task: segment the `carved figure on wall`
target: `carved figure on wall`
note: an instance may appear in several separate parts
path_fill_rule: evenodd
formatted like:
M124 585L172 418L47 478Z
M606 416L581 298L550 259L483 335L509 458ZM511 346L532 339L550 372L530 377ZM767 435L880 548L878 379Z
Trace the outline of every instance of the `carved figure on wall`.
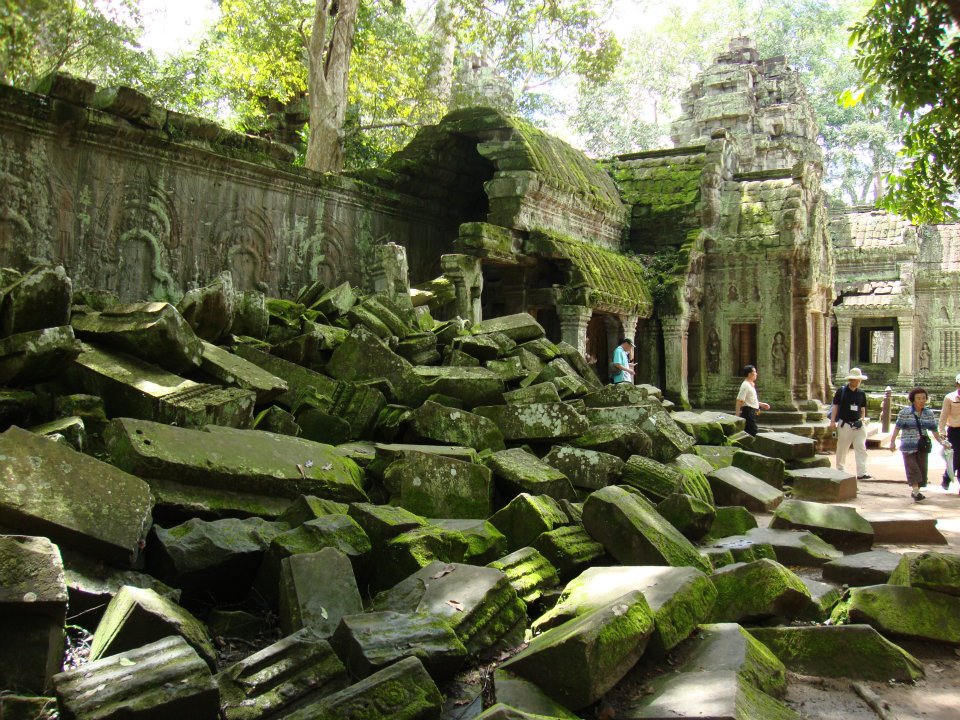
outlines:
M922 371L930 371L930 366L931 352L928 343L924 342L921 347L919 353L919 369Z
M774 376L781 377L785 377L787 373L787 357L788 351L786 346L784 333L779 331L775 334L771 349L772 367Z
M739 293L736 285L730 284L728 292L728 302L739 302Z
M721 349L720 338L716 328L712 328L709 334L707 344L707 365L708 373L717 375L720 371L720 359Z

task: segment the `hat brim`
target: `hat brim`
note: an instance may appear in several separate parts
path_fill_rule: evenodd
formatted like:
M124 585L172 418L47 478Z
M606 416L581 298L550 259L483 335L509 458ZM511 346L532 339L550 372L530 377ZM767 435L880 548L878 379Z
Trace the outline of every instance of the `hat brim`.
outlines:
M868 376L864 375L848 375L845 380L859 380L864 381L868 379Z

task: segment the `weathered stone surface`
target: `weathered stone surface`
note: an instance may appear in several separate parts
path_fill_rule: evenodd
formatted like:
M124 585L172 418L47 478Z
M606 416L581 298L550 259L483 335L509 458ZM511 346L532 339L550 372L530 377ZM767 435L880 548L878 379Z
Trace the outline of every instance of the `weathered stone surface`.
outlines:
M413 375L426 390L427 394L436 393L455 396L462 400L465 407L475 409L479 406L491 405L501 401L504 387L501 377L487 368L471 367L417 366L413 367ZM413 406L419 403L407 403Z
M591 423L603 425L616 424L633 425L639 427L650 415L652 409L646 405L634 406L601 407L597 408L587 406L586 414Z
M627 460L634 455L649 456L652 452L652 446L650 436L634 424L617 423L613 424L592 424L588 430L577 437L570 440L570 444L575 447L611 454L623 460Z
M573 710L578 710L598 700L628 672L643 653L654 629L653 615L642 593L631 591L606 605L533 638L525 649L501 665L503 669L532 681L545 690L548 694Z
M292 502L283 513L277 518L278 522L286 523L290 527L296 527L306 522L326 515L347 514L352 505L331 500L303 495Z
M708 618L716 598L716 590L707 576L702 572L693 568L675 568L651 566L591 567L565 586L555 606L536 620L531 627L536 633L556 627L574 618L591 612L633 590L642 592L653 614L655 627L650 650L661 653L673 648L692 633L697 625Z
M810 601L809 591L798 576L780 563L767 559L760 559L749 563L732 565L722 568L710 577L718 592L712 615L712 622L738 622L743 624L773 618L793 619L802 613Z
M879 544L938 544L947 545L947 540L937 527L937 520L922 512L907 510L882 510L878 511L865 511L860 514L870 523L874 531L874 543Z
M652 457L664 463L672 460L681 454L690 452L696 443L694 439L680 428L668 412L661 410L656 410L642 423L642 429L650 436L652 443Z
M450 624L471 655L504 643L518 644L526 627L525 605L519 598L504 573L494 569L454 563L433 562L390 589L375 596L371 610L392 610L398 612L424 612L438 617Z
M739 505L756 512L770 512L779 506L784 500L783 492L737 467L732 466L715 470L707 476L716 502L721 505L735 506Z
M923 665L905 650L887 640L869 625L844 625L765 628L752 628L749 633L767 647L793 672L829 678L843 677L880 682L896 681L913 682L924 678Z
M604 545L612 556L624 565L657 565L690 566L709 572L709 566L690 542L663 518L655 510L645 499L618 486L612 486L592 493L583 506L583 524L589 534Z
M252 421L255 397L252 391L197 383L180 377L132 356L103 349L84 343L80 354L68 372L68 376L83 392L103 398L108 414L112 417L137 417L185 427L201 427L208 423L237 427L249 427Z
M52 421L28 428L31 433L42 435L57 442L65 443L74 449L83 452L87 452L88 437L83 420L75 416L57 418Z
M384 475L385 484L397 502L412 513L430 517L463 518L485 518L490 514L492 505L493 479L491 471L484 466L445 457L441 455L411 451L404 453L402 458L390 464Z
M727 467L731 465L734 454L738 452L738 448L731 446L707 446L697 445L692 452L710 463L714 468Z
M715 516L714 507L700 499L683 493L674 493L656 505L657 512L689 539L695 541L706 535L709 531Z
M568 524L570 521L567 515L554 498L546 495L533 495L522 493L515 497L503 508L490 517L489 521L502 533L507 537L509 550L514 550L531 545L541 533L550 531L557 527Z
M558 586L560 581L557 570L542 553L531 547L522 548L489 563L488 567L504 572L520 599L524 601L528 606L538 600L548 591Z
M37 268L5 283L0 288L0 338L31 331L68 325L70 321L72 282L62 266Z
M816 443L813 439L803 437L787 432L762 432L757 435L751 449L755 452L788 461L814 457L816 453Z
M522 449L515 448L495 453L487 459L487 463L493 472L502 495L509 498L522 493L534 495L545 495L558 500L575 498L575 492L569 480L562 472Z
M79 339L94 342L134 356L174 373L186 373L200 366L202 355L201 341L173 305L166 303L153 302L114 306L102 312L74 313L70 321Z
M784 565L794 565L812 567L818 567L841 557L842 553L820 537L808 531L782 530L771 528L755 528L747 531L746 536L751 541L771 546L776 554L776 559Z
M822 468L798 469L787 470L785 483L791 487L791 497L798 499L828 502L836 502L853 499L857 494L857 482L856 475L829 467Z
M311 306L312 309L318 310L328 317L335 317L339 315L345 315L353 306L357 300L357 295L349 282L344 282L321 295Z
M698 673L704 671L733 671L758 690L777 698L783 698L786 693L786 667L767 647L736 623L717 623L703 625L696 641L680 648L679 652L688 651L679 663L679 670L683 673Z
M840 506L830 506L819 503L800 500L787 500L778 507L770 524L770 528L808 530L839 549L847 551L869 550L873 542L873 530L869 523L852 508Z
M408 419L412 441L429 440L445 444L461 445L474 448L479 451L486 450L498 451L504 449L503 435L495 424L485 417L459 409L446 407L435 402L427 401L417 409L411 412Z
M503 399L509 405L524 405L536 403L560 403L560 398L555 384L548 382L543 382L503 393Z
M180 483L219 490L238 491L293 499L303 494L343 501L367 500L361 485L361 471L354 462L344 457L332 447L303 439L252 430L239 430L209 425L204 432L126 418L111 421L106 434L106 442L112 461L116 466L155 482L173 478Z
M624 462L616 455L585 449L559 445L553 447L549 453L543 458L544 462L558 470L566 476L574 487L589 490L597 490L614 482L619 478Z
M211 283L203 287L188 290L177 304L177 310L199 338L208 343L216 343L231 330L234 319L236 296L233 285L232 274L228 271L220 273Z
M482 321L472 326L469 331L474 335L487 335L495 333L501 333L515 342L520 343L544 337L545 332L541 325L528 313L519 313L513 315L503 316Z
M538 720L538 718L552 718L562 720L577 720L578 716L574 714L547 694L535 684L506 671L498 669L494 674L494 692L497 702L477 717L492 720Z
M94 660L132 650L172 635L181 636L207 663L211 670L215 669L216 653L211 639L204 625L189 612L152 590L124 586L112 600L96 630L90 650L90 659Z
M960 597L918 588L887 584L851 588L848 595L834 610L831 620L834 625L865 623L872 626L885 636L922 640L960 645Z
M800 615L799 619L820 623L825 622L830 616L834 608L841 599L843 594L841 589L835 585L815 580L808 577L800 576L810 595L811 601L806 610Z
M50 689L51 677L60 670L64 648L63 628L65 623L68 597L63 565L58 548L46 538L8 535L0 535L0 631L4 640L0 645L0 686L8 690L41 694Z
M423 613L404 613L388 611L346 615L339 624L331 641L354 677L364 678L404 658L417 657L434 679L448 679L459 670L467 656L467 649L447 622L434 616Z
M716 416L721 414L695 412L687 411L680 411L670 414L673 419L681 429L693 438L697 444L714 445L721 445L725 443L728 434Z
M349 507L348 513L361 527L370 539L374 549L380 548L389 540L409 530L427 525L427 520L401 507L387 506L380 506L369 503L352 503Z
M201 370L206 374L224 384L255 392L257 405L267 404L289 390L287 383L256 365L226 350L208 342L202 342Z
M891 575L897 567L901 560L901 555L885 550L874 550L848 555L829 561L822 566L822 573L825 580L850 586L863 586L888 583L895 584L910 584L891 582Z
M362 327L353 328L347 339L335 349L327 367L327 372L337 380L356 382L383 378L388 382L394 395L387 400L411 407L419 406L429 393L409 362L392 351L381 339Z
M55 376L77 357L81 351L80 343L75 339L72 328L70 325L23 332L0 339L0 384L15 385L27 383Z
M608 384L600 389L585 396L584 400L588 407L598 408L603 407L638 406L647 406L648 391L646 386L629 383L621 383L619 384Z
M542 441L546 440L555 441L562 438L572 438L582 434L588 429L588 420L564 403L536 403L524 405L496 405L475 407L474 412L493 421L500 429L506 441Z
M606 557L606 550L603 545L590 536L580 524L557 527L551 531L541 533L534 542L534 548L544 555L557 570L561 578L566 579L573 577L586 568Z
M467 544L462 559L464 563L477 565L486 564L506 554L507 550L507 539L497 528L487 521L482 519L430 519L430 524L436 526L449 533L459 533Z
M268 618L242 610L223 610L215 608L208 613L205 620L212 637L237 638L253 643L257 642L271 632L272 627Z
M239 344L233 349L236 356L255 365L272 376L277 377L287 384L288 390L276 398L276 402L289 409L293 408L300 397L311 394L332 398L338 382L325 375L270 354L251 345Z
M282 631L288 635L305 628L309 629L322 638L332 635L343 617L362 612L363 603L350 560L344 553L334 547L326 547L314 553L299 553L283 559L280 564L279 595L279 621Z
M714 519L708 532L707 537L715 539L744 534L751 529L757 527L757 520L747 509L741 506L728 506L724 507L716 507Z
M776 457L772 457L758 453L745 450L737 449L731 459L732 466L743 470L751 475L782 491L786 469L785 461Z
M350 683L347 669L326 640L319 638L308 630L302 630L267 647L226 668L216 678L220 691L223 713L227 720L255 720L290 707L309 705L322 698L347 687Z
M64 720L99 719L178 717L212 720L218 716L220 703L219 691L206 663L182 637L168 637L99 659L72 670L58 674L54 679L60 714Z
M715 567L719 567L729 565L735 562L741 563L752 562L763 558L776 559L776 553L771 545L745 536L732 536L713 541L711 545L704 548L704 553L710 557Z
M374 584L376 588L388 588L399 583L414 573L436 561L447 563L462 562L468 550L469 544L461 533L449 531L437 525L429 524L400 534L387 541L374 567Z
M887 582L893 585L900 585L914 587L960 597L960 554L929 551L921 553L909 552L903 554Z
M689 471L693 471L701 473L705 476L713 471L714 467L709 462L699 455L692 453L685 453L680 455L671 462L670 466L677 468L682 472Z
M296 437L302 436L302 430L293 415L277 405L271 405L256 415L251 429Z
M678 469L659 462L651 458L633 454L628 460L622 469L621 476L622 483L637 489L653 502L660 502L675 493L682 492L684 476Z
M151 522L152 499L149 487L140 479L73 449L16 427L12 427L0 436L0 523L9 530L31 535L44 535L54 541L94 555L117 565L130 567L136 565Z

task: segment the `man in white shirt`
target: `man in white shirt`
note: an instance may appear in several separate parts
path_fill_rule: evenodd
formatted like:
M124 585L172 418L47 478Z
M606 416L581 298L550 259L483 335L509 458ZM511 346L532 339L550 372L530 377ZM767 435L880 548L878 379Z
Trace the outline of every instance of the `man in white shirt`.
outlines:
M960 457L957 452L960 435L960 373L955 377L956 389L944 397L939 420L939 426L938 430L941 437L946 437L950 445L954 449L953 458L954 477L960 482ZM945 490L949 489L950 481L949 475L945 471L941 484Z
M736 407L735 414L744 418L746 422L745 431L752 436L756 436L758 432L756 417L760 409L769 410L771 405L759 401L755 386L758 374L755 365L746 365L744 369L744 380L741 385L736 401Z

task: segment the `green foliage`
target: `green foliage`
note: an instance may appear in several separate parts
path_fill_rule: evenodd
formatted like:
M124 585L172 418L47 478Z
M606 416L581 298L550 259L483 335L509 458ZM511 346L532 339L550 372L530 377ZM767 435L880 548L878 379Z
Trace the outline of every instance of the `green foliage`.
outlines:
M851 42L855 43L857 55L854 62L863 84L860 92L846 94L847 104L854 105L861 99L882 101L886 94L892 107L909 122L900 135L906 164L900 173L892 176L890 188L883 201L885 205L917 222L937 222L958 217L955 199L960 183L960 96L957 92L960 76L960 34L949 3L936 0L891 0L876 3L851 32Z

